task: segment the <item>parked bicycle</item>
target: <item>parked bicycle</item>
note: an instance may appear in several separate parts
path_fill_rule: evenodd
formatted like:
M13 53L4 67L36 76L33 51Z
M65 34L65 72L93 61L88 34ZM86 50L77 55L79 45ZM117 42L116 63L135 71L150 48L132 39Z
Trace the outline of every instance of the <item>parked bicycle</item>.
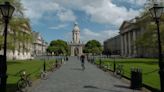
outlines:
M103 68L104 69L102 70L107 71L111 69L111 64L108 63L106 66L104 63Z
M53 72L54 71L56 70L57 66L55 63L50 63L49 66L50 66L49 71Z
M124 72L123 65L119 64L118 64L116 68L115 74L117 75L115 76L121 79L124 74Z
M47 78L47 72L46 71L42 71L40 75L40 77L42 80L46 80Z
M32 74L27 74L25 70L24 70L20 72L20 77L22 77L18 80L17 85L17 87L18 91L23 92L27 92L27 87L28 87L32 86L32 82L30 76Z

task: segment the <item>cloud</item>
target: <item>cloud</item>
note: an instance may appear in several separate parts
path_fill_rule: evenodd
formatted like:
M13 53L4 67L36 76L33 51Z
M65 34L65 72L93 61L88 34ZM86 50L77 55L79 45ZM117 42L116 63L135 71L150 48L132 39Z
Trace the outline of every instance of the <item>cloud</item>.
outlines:
M59 29L60 29L65 27L69 25L65 24L59 24L59 25L51 27L48 28L51 29L56 29L54 30Z
M48 12L55 12L55 15L53 16L57 15L59 20L63 22L68 21L76 21L77 17L75 16L74 11L84 11L89 17L90 15L90 21L102 24L110 24L115 25L119 27L124 20L128 20L132 18L133 18L139 14L139 10L128 9L122 6L117 6L116 4L112 3L112 0L94 0L94 3L93 0L71 0L73 1L65 0L22 0L22 1L24 5L26 9L27 7L27 11L25 12L28 17L33 20L34 19L36 20L42 18L45 13ZM133 3L142 4L146 1L144 0L126 0L125 2ZM46 5L45 3L46 1Z
M119 7L115 5L110 2L105 2L100 6L102 7L97 7L89 6L85 7L86 9L85 8L87 15L88 13L91 17L91 21L99 23L112 24L118 26L120 26L123 21L126 20L130 19L138 15L139 13L139 12L131 9L127 10L125 7Z
M139 11L141 10L136 10L132 8L127 8L124 6L119 6L113 3L112 0L67 0L21 0L27 10L25 12L26 16L28 16L32 21L42 19L46 19L45 17L49 18L49 16L45 16L45 14L54 14L54 16L52 15L50 16L50 20L52 16L52 18L57 16L57 18L55 18L60 20L58 21L55 20L55 23L59 25L52 27L48 27L51 29L58 29L66 27L66 25L62 24L58 24L62 22L73 21L78 21L83 19L87 16L87 19L88 23L97 23L101 24L100 27L103 24L108 25L112 25L118 27L121 25L124 20L128 20L133 18L139 15ZM118 30L102 30L104 29L97 31L91 30L88 28L83 28L81 31L81 40L84 41L90 40L92 39L96 39L102 42L106 39L107 39L114 36L118 34ZM145 2L145 0L123 0L123 1L135 4L135 3L139 5L143 5L143 2ZM85 16L80 16L80 15L81 12L86 14L82 14ZM77 18L77 14L80 18L79 20ZM72 36L69 36L70 40ZM82 25L83 27L86 25ZM71 35L71 33L68 34ZM68 36L67 34L66 38ZM66 34L68 33L63 33Z
M37 21L38 20L43 18L45 14L55 13L59 18L59 20L64 21L75 21L76 17L74 14L74 12L72 10L64 8L64 7L59 5L59 4L52 0L21 0L21 1L23 4L26 10L25 13L25 15L31 19L32 21L35 20Z
M96 32L86 28L82 30L81 33L81 41L87 42L86 41L95 39L101 42L102 44L104 40L105 41L107 39L115 36L119 34L117 33L120 31L116 30L103 30Z
M128 9L126 7L120 6L118 6L115 4L111 2L113 1L109 0L94 0L94 3L93 0L72 0L71 2L68 0L56 0L56 2L60 5L68 8L73 10L77 10L84 11L89 17L90 15L90 21L102 24L112 24L117 26L117 27L121 25L121 24L124 20L128 20L133 18L138 15L140 10ZM136 2L138 3L142 3L142 1L140 0L139 1L135 0L132 0L128 2L134 3Z
M57 14L57 15L62 22L67 21L75 21L76 20L76 16L74 14L71 10L63 9L64 10L60 10Z

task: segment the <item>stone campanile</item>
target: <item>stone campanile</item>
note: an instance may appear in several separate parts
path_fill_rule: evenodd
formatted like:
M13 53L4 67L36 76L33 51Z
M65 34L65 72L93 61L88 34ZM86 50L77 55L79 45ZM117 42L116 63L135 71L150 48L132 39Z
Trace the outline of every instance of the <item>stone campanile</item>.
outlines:
M83 54L83 48L84 44L80 42L80 29L77 23L75 21L74 26L72 32L72 39L71 43L69 43L71 54L71 56L79 56Z

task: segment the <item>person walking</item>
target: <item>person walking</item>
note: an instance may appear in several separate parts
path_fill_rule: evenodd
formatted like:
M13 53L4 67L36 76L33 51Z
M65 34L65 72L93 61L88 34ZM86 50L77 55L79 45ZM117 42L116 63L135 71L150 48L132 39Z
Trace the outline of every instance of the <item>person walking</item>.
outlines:
M82 55L80 57L81 62L82 70L85 70L85 64L84 66L85 62L85 57L86 56Z

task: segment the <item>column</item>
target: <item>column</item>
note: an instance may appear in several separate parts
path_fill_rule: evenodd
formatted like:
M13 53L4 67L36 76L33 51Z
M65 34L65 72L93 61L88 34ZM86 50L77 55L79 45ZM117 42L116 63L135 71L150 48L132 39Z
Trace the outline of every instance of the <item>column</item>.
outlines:
M133 56L134 56L138 55L136 53L136 47L135 43L136 39L136 32L137 31L133 30Z
M78 38L79 40L78 40L80 44L80 32L78 34Z
M71 56L74 56L74 48L75 47L71 46Z
M124 47L125 45L124 50L125 48L124 53L125 51L124 55L127 56L127 33L125 33L124 36Z
M79 55L82 55L83 53L82 46L79 46Z
M119 35L121 36L121 56L124 56L124 38L123 34Z
M128 35L128 45L129 49L128 47L129 51L128 55L131 57L132 56L131 53L131 32L129 32Z

